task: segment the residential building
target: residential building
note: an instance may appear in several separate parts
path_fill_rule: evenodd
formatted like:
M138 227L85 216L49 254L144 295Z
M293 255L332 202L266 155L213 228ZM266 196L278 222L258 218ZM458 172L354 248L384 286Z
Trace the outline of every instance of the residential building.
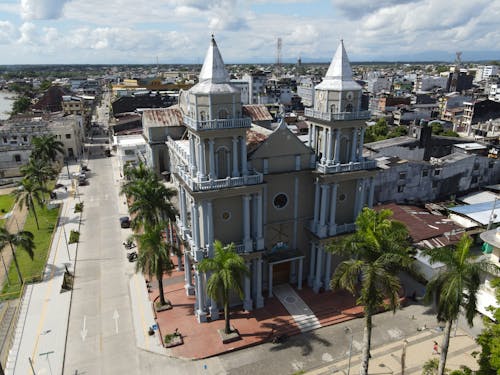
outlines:
M484 283L482 284L477 296L477 310L491 319L493 319L493 314L488 307L491 306L496 308L500 308L500 306L496 298L496 288L492 286L492 281L498 276L488 273L484 277ZM493 264L500 268L500 226L495 229L488 230L480 234L480 237L487 246L483 246L485 255L483 256Z

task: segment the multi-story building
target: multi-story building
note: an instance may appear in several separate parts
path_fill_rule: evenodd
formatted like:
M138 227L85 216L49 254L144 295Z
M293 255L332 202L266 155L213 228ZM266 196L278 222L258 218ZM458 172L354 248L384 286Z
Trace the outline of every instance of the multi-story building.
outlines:
M259 101L260 96L264 95L264 89L267 82L267 74L261 71L257 71L249 74L248 73L243 75L242 80L246 80L249 85L249 99L248 104L261 104L260 99Z
M372 206L375 162L364 159L362 155L365 120L369 118L369 112L360 110L361 88L353 79L349 62L343 44L339 46L325 78L315 89L315 107L306 112L310 135L307 145L300 141L281 120L279 127L272 132L251 124L251 119L243 116L240 90L231 84L216 42L212 38L197 84L187 91L181 92L179 103L186 129L186 137L177 141L169 137L167 143L169 151L172 182L178 190L179 217L177 223L178 233L187 245L184 252L186 293L196 295L195 314L199 322L218 318L219 307L206 295L206 276L198 270L198 261L214 255L213 243L216 238L225 244L234 243L237 252L243 256L250 270L250 275L244 278L244 300L234 297L234 304L242 303L245 310L262 307L264 303L263 293L273 296L273 284L292 282L300 289L305 281L317 293L321 288L328 289L333 267L331 254L325 251L325 246L336 235L354 230L354 221L364 205Z
M496 299L496 291L492 283L496 276L492 273L488 273L484 275L484 282L481 286L477 296L478 301L477 306L478 311L493 319L492 311L487 307L492 306L499 309L500 307ZM499 268L500 268L500 227L486 231L480 234L480 238L484 241L486 246L483 246L484 252L485 253L484 257Z

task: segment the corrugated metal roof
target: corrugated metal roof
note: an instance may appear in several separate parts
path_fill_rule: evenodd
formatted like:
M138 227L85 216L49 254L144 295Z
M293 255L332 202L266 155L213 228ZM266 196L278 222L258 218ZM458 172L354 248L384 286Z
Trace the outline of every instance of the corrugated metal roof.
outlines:
M247 115L247 116L251 117L252 121L272 121L273 119L266 106L264 105L243 105L243 114Z
M376 206L377 211L384 209L390 209L393 213L393 219L404 223L407 227L410 235L415 243L426 240L437 239L432 243L439 244L439 242L446 244L458 241L459 237L457 233L463 233L463 228L453 223L453 221L442 215L436 214L432 214L427 210L414 206L391 204Z
M182 113L179 107L173 106L174 107L151 109L145 109L143 113L143 124L148 127L181 126L183 125L182 117Z

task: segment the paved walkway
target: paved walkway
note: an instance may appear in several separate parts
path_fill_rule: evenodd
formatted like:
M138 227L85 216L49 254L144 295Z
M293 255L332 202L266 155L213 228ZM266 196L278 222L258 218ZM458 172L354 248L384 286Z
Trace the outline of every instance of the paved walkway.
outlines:
M276 285L273 289L273 293L280 301L291 315L296 323L297 323L301 332L307 332L321 327L321 324L313 312L294 290L289 284L282 284L280 285Z
M57 182L69 187L67 193L62 191L58 194L59 199L54 202L62 204L60 220L54 234L42 282L27 286L21 305L21 310L15 333L14 344L10 352L5 370L6 374L31 374L34 370L37 375L62 373L62 366L64 355L69 308L72 294L61 289L63 281L65 270L73 271L77 248L77 244L67 245L66 240L71 230L79 230L80 222L80 213L74 213L75 204L79 201L72 194L71 182L68 178L67 173L61 173ZM76 172L80 166L71 164L69 172Z

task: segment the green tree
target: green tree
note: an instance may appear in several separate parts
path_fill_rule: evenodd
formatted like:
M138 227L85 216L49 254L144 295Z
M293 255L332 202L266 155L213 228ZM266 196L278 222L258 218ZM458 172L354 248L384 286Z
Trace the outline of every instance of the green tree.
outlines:
M391 129L387 135L387 138L393 138L402 136L406 136L408 134L408 130L406 126L396 126Z
M39 89L42 93L43 92L49 89L52 85L51 81L47 80L45 80L41 82Z
M17 188L13 192L17 203L18 201L21 208L25 206L33 213L36 223L38 231L40 229L37 215L35 206L35 202L41 205L43 204L42 199L43 193L47 191L39 184L34 180L24 177L18 184Z
M57 135L44 135L39 137L34 137L32 141L32 145L33 145L31 157L36 158L48 160L54 162L58 154L65 155L64 145L61 141L57 140Z
M431 358L424 363L422 369L422 375L437 375L437 373L439 365L439 359L437 358Z
M476 340L482 349L479 355L478 362L479 366L478 375L500 375L500 308L491 308L493 312L494 321L486 317L483 320L484 324L484 328L483 330ZM495 287L497 303L500 303L500 279L498 278L491 282L492 286Z
M444 375L451 330L453 321L458 319L461 308L463 308L468 324L473 326L473 319L476 314L477 293L481 284L481 274L488 272L494 274L498 273L498 268L490 262L480 259L469 251L473 239L465 233L456 246L428 250L424 253L430 257L431 264L438 262L444 264L445 270L437 274L427 285L425 299L428 304L435 301L437 310L437 318L439 322L446 322L441 347L441 354L438 375Z
M372 317L380 308L386 304L395 312L399 304L399 293L401 289L401 284L397 275L402 270L410 267L413 260L408 232L404 224L391 220L392 212L388 210L376 211L365 207L356 220L356 232L346 237L341 241L330 244L327 249L334 254L349 258L338 265L331 280L331 288L336 289L344 289L355 295L359 294L356 303L364 307L365 323L363 342L362 359L360 373L366 375L368 371L371 344L372 324Z
M34 158L30 157L28 163L20 168L20 170L24 177L33 181L44 188L44 191L48 191L47 186L48 181L56 176L56 171L46 159L38 158Z
M24 113L24 112L28 110L31 104L30 98L29 98L25 96L20 96L14 101L12 109L12 114Z
M20 231L16 233L11 234L5 227L0 227L0 249L2 249L7 245L11 246L11 250L16 269L17 271L20 284L23 284L23 280L20 269L17 259L16 255L15 248L19 247L26 251L31 259L33 260L34 256L34 252L35 246L33 239L34 237L32 233L28 231Z
M174 247L163 239L162 230L163 225L157 225L153 227L146 226L143 234L134 235L138 243L139 251L136 266L136 270L147 274L150 278L154 275L156 276L159 286L159 294L160 304L163 306L170 303L164 298L163 276L166 272L169 276L174 268L174 265L170 257L170 251L176 254L180 253L178 249Z
M386 122L385 118L382 118L377 121L375 125L370 126L366 129L365 136L365 142L368 143L386 139L387 135L389 131L389 128Z
M242 282L244 277L249 275L249 270L245 264L244 260L235 250L234 244L223 246L220 241L214 241L214 258L204 258L199 264L199 271L211 274L207 282L207 295L222 305L224 309L225 325L224 333L228 334L231 332L229 310L230 292L234 291L238 294L240 298L243 298Z

